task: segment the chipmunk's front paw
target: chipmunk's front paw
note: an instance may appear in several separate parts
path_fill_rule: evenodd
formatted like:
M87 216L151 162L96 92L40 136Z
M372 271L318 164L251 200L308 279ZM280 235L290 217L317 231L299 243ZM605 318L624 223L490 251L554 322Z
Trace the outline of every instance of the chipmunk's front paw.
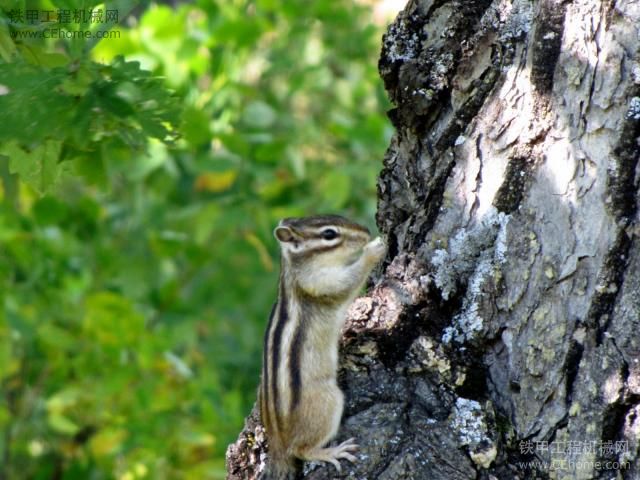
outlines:
M386 254L387 248L381 237L378 237L366 244L364 248L364 253L370 258L376 262L380 261Z

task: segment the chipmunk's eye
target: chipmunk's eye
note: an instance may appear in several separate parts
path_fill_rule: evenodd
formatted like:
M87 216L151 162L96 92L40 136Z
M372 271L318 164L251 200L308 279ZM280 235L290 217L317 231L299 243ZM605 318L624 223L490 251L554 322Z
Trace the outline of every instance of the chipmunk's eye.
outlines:
M324 229L321 233L322 238L326 240L332 240L338 237L338 235L339 235L337 231L331 228Z

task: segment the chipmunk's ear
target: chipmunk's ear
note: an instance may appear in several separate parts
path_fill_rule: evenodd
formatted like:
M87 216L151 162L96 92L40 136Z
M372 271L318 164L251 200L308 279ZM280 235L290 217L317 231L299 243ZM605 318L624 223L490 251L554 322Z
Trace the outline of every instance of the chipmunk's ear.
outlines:
M284 243L288 243L296 241L296 236L292 230L288 227L284 226L278 226L274 231L274 235L280 242Z

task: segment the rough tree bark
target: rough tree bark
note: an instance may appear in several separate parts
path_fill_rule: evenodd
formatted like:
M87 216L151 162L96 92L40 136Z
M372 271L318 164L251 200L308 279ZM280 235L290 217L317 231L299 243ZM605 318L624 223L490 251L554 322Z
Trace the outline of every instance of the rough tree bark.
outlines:
M389 28L384 38L379 70L396 108L389 113L396 128L379 180L378 227L387 237L390 248L386 263L368 296L356 301L344 333L340 378L348 402L339 438L356 437L360 445L359 462L337 475L333 467L306 466L305 478L400 479L640 479L640 223L638 218L640 163L640 1L412 0ZM252 479L264 460L264 438L254 413L228 455L229 479Z

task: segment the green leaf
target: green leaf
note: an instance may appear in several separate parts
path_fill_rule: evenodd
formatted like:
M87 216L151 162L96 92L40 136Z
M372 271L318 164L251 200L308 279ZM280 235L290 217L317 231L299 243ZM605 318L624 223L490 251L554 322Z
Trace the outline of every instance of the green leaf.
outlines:
M53 188L60 174L61 170L59 164L59 158L62 142L55 140L48 140L32 149L26 149L19 146L18 142L14 141L7 143L0 148L0 153L9 157L9 168L11 173L20 175L21 179L41 194Z
M72 386L59 391L47 399L46 403L46 407L49 412L53 414L57 413L61 413L77 404L82 392L77 388Z
M108 179L106 173L102 155L98 153L91 155L82 155L72 159L72 168L77 175L85 179L90 184L98 185L102 188L106 188L108 184Z
M188 108L183 113L181 130L183 133L186 141L196 147L205 144L211 140L211 132L209 126L210 118L202 109Z
M66 75L65 71L59 68L49 70L22 62L20 63L0 64L0 84L4 86L3 90L4 94L0 96L0 109L3 113L3 120L0 129L0 140L11 140L20 142L24 144L41 141L46 137L51 138L59 138L65 135L65 130L72 116L73 111L70 107L69 100L66 96L58 93L57 88L63 81Z
M69 435L71 436L76 434L80 429L75 423L68 418L61 414L54 413L48 416L48 423L52 430L58 433Z

